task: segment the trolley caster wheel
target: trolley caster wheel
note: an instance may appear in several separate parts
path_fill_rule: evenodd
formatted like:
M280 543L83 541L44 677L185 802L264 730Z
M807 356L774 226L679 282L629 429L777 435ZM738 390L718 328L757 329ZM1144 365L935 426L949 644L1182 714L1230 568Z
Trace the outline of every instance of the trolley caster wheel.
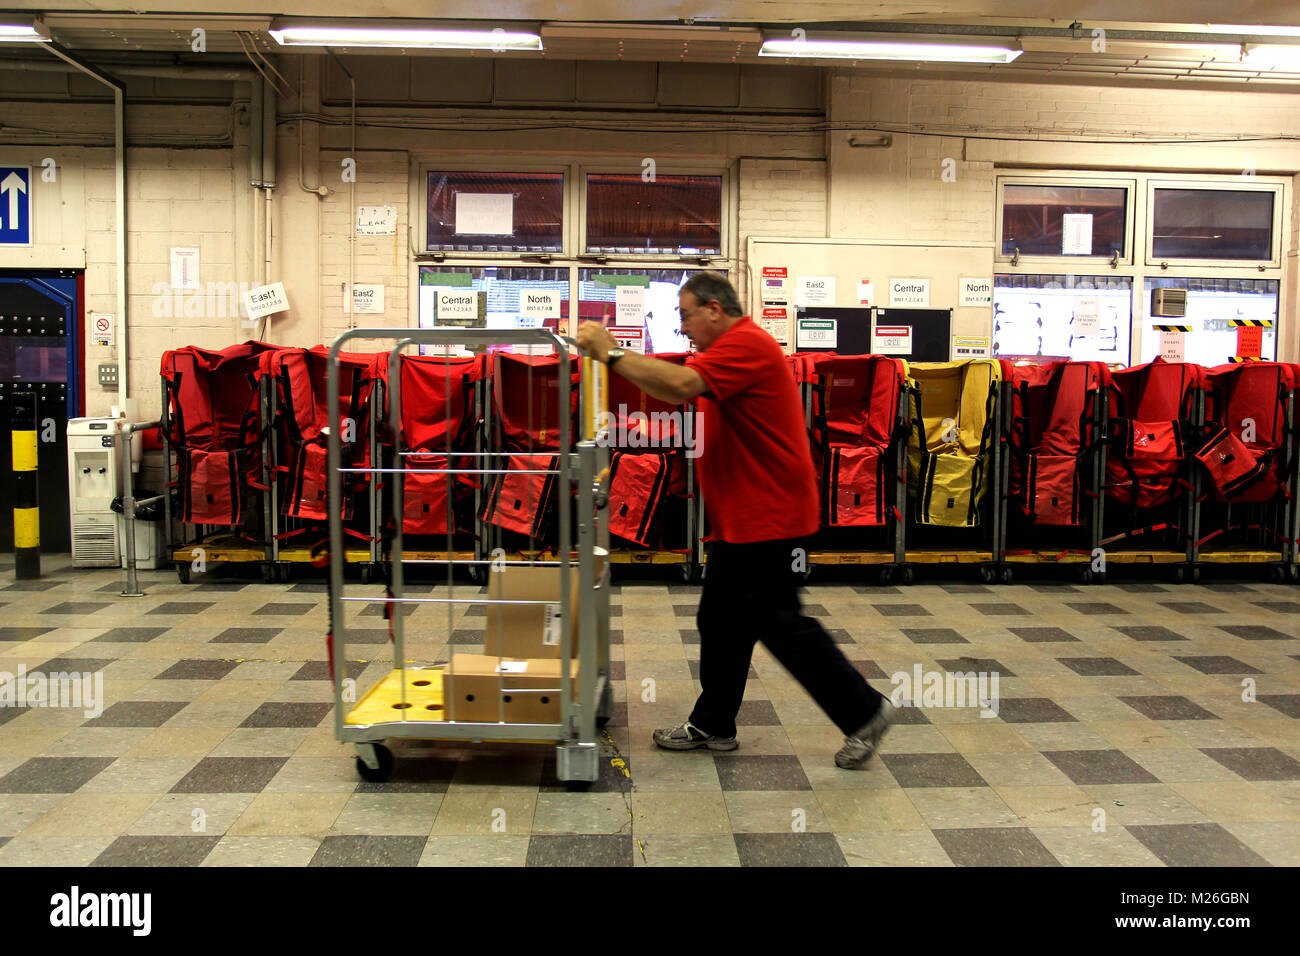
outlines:
M294 569L291 563L285 562L280 565L279 570L279 580L283 583L290 583L293 578L293 573Z
M999 582L1004 585L1010 585L1013 580L1013 573L1011 567L1004 567L999 570L998 575Z
M1190 579L1191 583L1195 584L1199 583L1201 575L1201 569L1198 567L1194 567L1190 569Z
M878 573L878 584L882 586L886 586L890 584L893 578L893 568L889 566L883 566Z
M366 782L383 782L387 780L392 772L395 762L392 752L382 744L375 744L373 748L375 756L378 761L378 767L371 769L359 754L356 758L356 765L359 776Z
M979 576L981 581L985 584L991 584L996 582L996 570L989 566L981 566L979 570Z
M1291 582L1296 582L1300 581L1300 566L1293 565L1288 568L1288 577Z
M682 580L685 585L691 583L695 576L695 569L688 563L679 566Z
M1088 585L1093 583L1094 579L1094 573L1089 567L1085 566L1080 569L1078 575L1078 579L1081 584Z
M264 583L274 583L276 579L276 569L273 563L267 562L262 564L262 575Z
M468 575L471 581L476 584L483 584L484 574L482 567L477 565L470 565L468 569Z
M909 586L913 584L915 579L915 573L913 569L909 567L905 567L901 571L899 580L902 585Z
M360 580L363 585L367 585L371 583L373 578L373 565L367 563L362 565L360 569Z
M175 567L179 582L182 584L189 584L191 579L191 566L187 563L181 563L175 564Z

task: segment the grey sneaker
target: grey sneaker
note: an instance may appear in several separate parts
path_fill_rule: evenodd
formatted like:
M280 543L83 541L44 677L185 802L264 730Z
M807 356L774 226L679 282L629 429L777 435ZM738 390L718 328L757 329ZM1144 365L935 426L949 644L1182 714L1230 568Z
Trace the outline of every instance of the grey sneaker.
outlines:
M835 754L835 765L843 769L859 769L865 765L876 752L881 741L891 725L893 715L896 709L887 698L882 700L880 708L874 717L854 735L845 738L845 745Z
M736 737L724 738L706 734L688 721L675 728L654 730L653 735L654 742L661 748L677 751L690 750L705 747L714 751L731 751L738 748Z

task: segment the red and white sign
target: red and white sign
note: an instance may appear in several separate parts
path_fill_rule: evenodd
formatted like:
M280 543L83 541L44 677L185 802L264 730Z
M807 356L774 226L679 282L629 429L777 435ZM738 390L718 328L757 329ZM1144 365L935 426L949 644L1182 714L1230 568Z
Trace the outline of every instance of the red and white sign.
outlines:
M896 355L909 355L912 350L912 326L876 326L872 333L872 350L873 354Z
M641 354L645 353L645 344L644 340L645 332L644 327L631 327L609 326L608 331L617 341L618 347Z
M1259 326L1243 326L1237 328L1237 336L1236 357L1243 358L1261 358L1262 354L1264 328Z
M92 335L97 345L114 346L114 318L112 314L98 313L92 313L91 317L92 323Z
M784 349L789 347L789 312L786 306L764 306L760 315L759 326L774 338Z
M1183 362L1185 358L1185 333L1180 330L1160 330L1160 357L1168 362Z
M762 268L762 276L765 278L779 278L783 279L788 277L788 267L781 267L770 266Z

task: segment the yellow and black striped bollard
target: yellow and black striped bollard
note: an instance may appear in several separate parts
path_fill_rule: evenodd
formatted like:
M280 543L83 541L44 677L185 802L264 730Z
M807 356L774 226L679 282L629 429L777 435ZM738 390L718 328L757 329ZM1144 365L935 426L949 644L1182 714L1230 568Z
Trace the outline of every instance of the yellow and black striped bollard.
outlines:
M41 576L38 494L38 448L36 394L31 392L14 393L11 423L12 463L14 478L13 522L15 557L15 576L16 580L35 579Z

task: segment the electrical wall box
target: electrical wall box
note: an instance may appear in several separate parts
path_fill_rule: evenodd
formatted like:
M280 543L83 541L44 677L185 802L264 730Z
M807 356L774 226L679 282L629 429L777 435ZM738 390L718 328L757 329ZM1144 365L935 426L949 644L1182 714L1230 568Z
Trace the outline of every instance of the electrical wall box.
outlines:
M1187 290L1167 288L1153 289L1151 308L1152 317L1184 317L1186 314Z
M100 364L98 367L98 383L102 386L111 387L115 387L119 384L118 375L118 364Z

